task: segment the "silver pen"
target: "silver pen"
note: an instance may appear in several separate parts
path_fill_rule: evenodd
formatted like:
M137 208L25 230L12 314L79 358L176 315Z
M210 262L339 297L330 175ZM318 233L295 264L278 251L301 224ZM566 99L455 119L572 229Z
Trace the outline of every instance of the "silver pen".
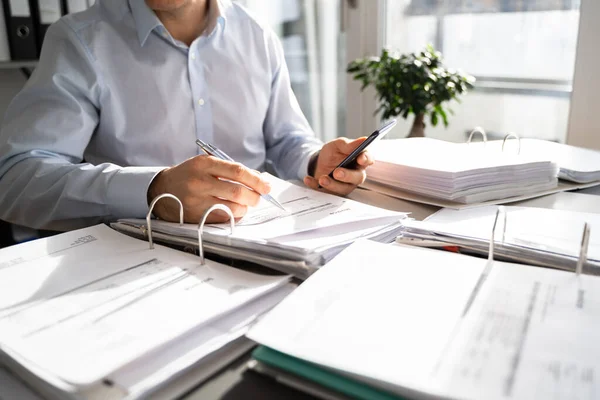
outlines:
M199 139L197 139L196 144L207 154L218 158L223 160L230 161L234 162L234 160L224 152L211 144L210 144ZM287 211L276 199L269 194L261 195L261 197L268 201L282 210ZM254 191L251 187L250 189Z

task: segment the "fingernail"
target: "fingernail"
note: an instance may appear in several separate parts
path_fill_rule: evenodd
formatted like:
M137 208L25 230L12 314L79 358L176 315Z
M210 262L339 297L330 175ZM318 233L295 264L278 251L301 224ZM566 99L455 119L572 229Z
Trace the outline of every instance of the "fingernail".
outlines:
M345 171L344 171L340 169L338 169L335 174L338 179L340 179L344 178L345 174Z
M320 180L320 184L323 186L328 186L331 182L329 178L328 177L324 177Z

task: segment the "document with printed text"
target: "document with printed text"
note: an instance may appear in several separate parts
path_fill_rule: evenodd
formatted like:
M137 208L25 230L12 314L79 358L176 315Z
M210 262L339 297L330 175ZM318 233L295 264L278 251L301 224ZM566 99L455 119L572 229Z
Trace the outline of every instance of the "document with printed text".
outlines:
M104 224L17 246L21 251L10 249L0 251L0 349L10 356L27 361L46 374L76 387L94 384L152 351L168 345L188 332L207 326L251 302L279 289L289 281L289 276L267 276L246 272L207 260L205 265L194 255L159 246L149 250L148 243L120 234Z
M488 278L477 293L471 306L466 307L487 260L447 252L404 246L387 246L368 241L358 241L348 248L310 278L251 330L248 335L251 339L280 352L330 369L340 374L392 393L412 398L511 399L546 399L550 398L595 399L600 390L600 345L595 338L600 326L600 278L525 265L495 262Z

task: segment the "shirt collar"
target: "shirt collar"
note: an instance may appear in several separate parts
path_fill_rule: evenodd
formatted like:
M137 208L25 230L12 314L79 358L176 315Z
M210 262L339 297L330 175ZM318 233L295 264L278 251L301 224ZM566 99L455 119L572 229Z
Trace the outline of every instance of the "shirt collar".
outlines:
M154 29L163 25L154 12L148 6L144 0L129 0L129 2L141 47L145 44L149 35ZM226 22L225 11L231 4L231 0L210 0L208 23L205 32L210 33L220 24L223 31L225 28Z
M148 6L144 0L129 0L129 2L140 43L143 46L151 32L157 27L162 26L162 24L156 15Z
M225 28L226 22L226 18L225 16L227 8L231 5L231 0L207 0L210 1L209 15L208 17L209 21L206 28L205 33L209 34L215 29L217 25L221 25L222 30L226 29Z

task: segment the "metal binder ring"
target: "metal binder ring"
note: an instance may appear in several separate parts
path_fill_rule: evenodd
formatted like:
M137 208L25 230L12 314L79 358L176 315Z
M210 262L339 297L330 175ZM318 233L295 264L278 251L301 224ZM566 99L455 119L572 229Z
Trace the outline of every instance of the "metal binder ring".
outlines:
M504 242L507 222L507 215L506 210L504 206L499 206L496 213L492 229L489 247L488 258L489 261L492 261L494 257L495 239L495 233L499 215L502 213L504 218L503 223L502 238L501 242Z
M160 200L164 198L171 198L175 200L179 203L180 209L179 217L180 221L180 225L183 225L184 217L184 212L182 203L177 197L172 194L168 193L164 193L156 197L151 203L146 218L146 223L148 231L149 246L150 250L154 248L152 235L151 220L153 209L156 203Z
M210 213L216 210L221 210L226 212L230 218L230 234L233 234L234 228L235 223L233 214L230 208L222 204L215 204L208 209L204 214L201 222L198 227L198 238L199 254L201 261L201 265L204 265L205 263L202 239L202 234L206 220Z
M586 222L584 225L584 229L582 237L582 241L579 255L576 266L576 275L579 276L582 272L583 266L587 259L588 250L589 246L590 228L589 224Z
M476 133L480 133L482 136L484 144L485 143L487 143L487 135L485 131L482 127L475 127L471 132L467 141L467 143L471 143L473 136Z
M521 145L520 137L515 133L513 132L509 132L505 137L502 144L502 151L504 151L504 147L507 140L511 137L512 137L516 138L518 142L518 146L517 155L521 154L520 153Z

